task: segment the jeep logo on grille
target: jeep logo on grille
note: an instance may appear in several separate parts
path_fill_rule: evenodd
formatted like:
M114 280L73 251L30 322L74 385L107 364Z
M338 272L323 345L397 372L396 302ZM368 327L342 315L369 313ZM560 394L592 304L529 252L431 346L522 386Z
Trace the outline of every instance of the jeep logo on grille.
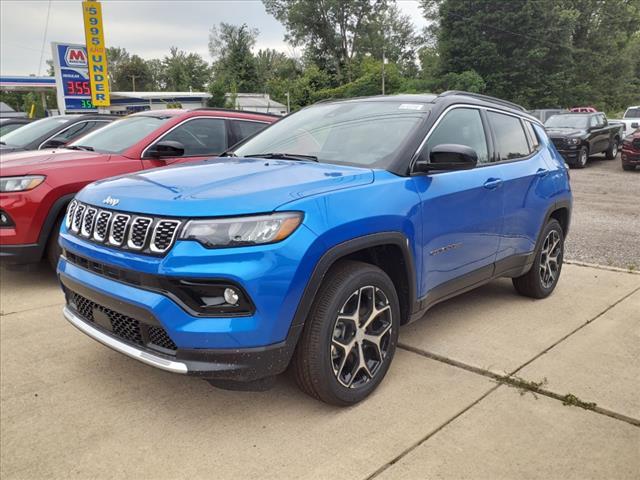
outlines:
M102 202L102 203L110 206L114 206L118 205L120 200L119 199L108 196Z

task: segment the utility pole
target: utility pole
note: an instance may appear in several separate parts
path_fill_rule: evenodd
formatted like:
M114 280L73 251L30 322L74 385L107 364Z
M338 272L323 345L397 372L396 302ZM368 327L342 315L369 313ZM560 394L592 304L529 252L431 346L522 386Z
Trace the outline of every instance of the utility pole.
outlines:
M287 99L287 114L290 113L290 94L288 90L285 94Z
M383 42L382 50L382 95L385 95L385 48L384 44ZM383 41L384 43L384 35L383 37Z
M135 81L136 77L139 77L136 75L132 75L128 76L132 79L132 89L135 93L136 89L136 86Z

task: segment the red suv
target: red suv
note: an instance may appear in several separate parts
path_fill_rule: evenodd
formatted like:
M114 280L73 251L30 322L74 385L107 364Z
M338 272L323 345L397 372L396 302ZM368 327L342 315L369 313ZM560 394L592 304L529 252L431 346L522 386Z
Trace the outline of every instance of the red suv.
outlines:
M59 254L57 235L66 206L79 190L89 183L105 178L178 163L205 159L219 154L241 140L261 130L279 118L271 115L219 109L205 109L187 110L172 109L139 113L124 118L91 133L62 148L47 150L13 153L2 156L0 160L0 259L3 263L20 264L37 262L46 254L51 264L55 267Z

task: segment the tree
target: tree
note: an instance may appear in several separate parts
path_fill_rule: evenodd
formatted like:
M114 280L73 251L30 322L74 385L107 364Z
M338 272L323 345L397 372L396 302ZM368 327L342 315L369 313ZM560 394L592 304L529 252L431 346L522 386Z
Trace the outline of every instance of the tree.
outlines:
M108 74L112 91L125 90L118 85L117 80L119 77L119 73L120 67L130 59L130 55L126 49L118 47L107 47L107 56Z
M120 64L114 76L115 84L118 88L113 91L147 91L152 90L151 76L148 64L140 57L134 54Z
M357 53L361 51L361 46L370 24L375 21L386 11L388 0L263 0L266 10L282 23L287 30L286 39L294 45L305 47L307 57L322 69L335 75L338 83L353 81L353 63Z
M149 76L149 89L153 91L163 91L166 87L164 66L162 60L158 59L151 59L146 61L146 64Z
M199 91L204 90L206 84L210 76L210 69L208 65L200 55L193 53L188 54L174 46L170 48L170 54L164 57L162 64L164 71L164 81L166 88L172 91L187 91L194 90Z
M498 0L421 0L424 13L433 23L429 31L436 38L439 63L438 75L446 83L470 82L478 87L483 85L486 93L521 103L531 108L583 105L594 105L602 109L618 106L626 99L634 78L632 53L628 46L640 28L640 3L636 0L522 0L508 2ZM475 72L483 82L476 82L469 73L464 77L465 72Z
M211 27L209 39L209 51L214 60L213 73L216 80L230 89L232 84L241 92L253 92L258 87L256 64L252 51L258 34L258 30L249 28L246 24L238 26L220 22L219 26Z

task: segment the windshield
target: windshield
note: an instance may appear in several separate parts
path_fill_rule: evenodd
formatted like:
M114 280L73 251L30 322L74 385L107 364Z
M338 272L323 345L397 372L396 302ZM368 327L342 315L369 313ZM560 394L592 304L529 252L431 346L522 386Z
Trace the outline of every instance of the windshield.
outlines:
M638 108L629 108L625 113L624 117L625 119L630 118L640 118L640 107L636 107Z
M589 116L587 115L573 115L566 114L562 115L555 115L549 118L545 123L545 127L550 128L569 128L586 129L588 124Z
M427 116L430 106L419 102L372 101L366 101L320 104L302 110L277 122L241 145L234 153L239 156L247 156L270 153L284 153L294 156L316 157L321 162L361 166L376 168L385 168L389 166L405 140L409 138Z
M77 146L103 153L120 153L129 148L148 135L169 119L169 117L162 118L150 116L139 116L135 117L130 117L115 121L104 127L94 131L68 145L71 147Z
M49 117L41 119L25 125L20 128L0 136L0 141L9 146L19 147L23 147L45 135L55 130L59 127L73 120L68 117Z

